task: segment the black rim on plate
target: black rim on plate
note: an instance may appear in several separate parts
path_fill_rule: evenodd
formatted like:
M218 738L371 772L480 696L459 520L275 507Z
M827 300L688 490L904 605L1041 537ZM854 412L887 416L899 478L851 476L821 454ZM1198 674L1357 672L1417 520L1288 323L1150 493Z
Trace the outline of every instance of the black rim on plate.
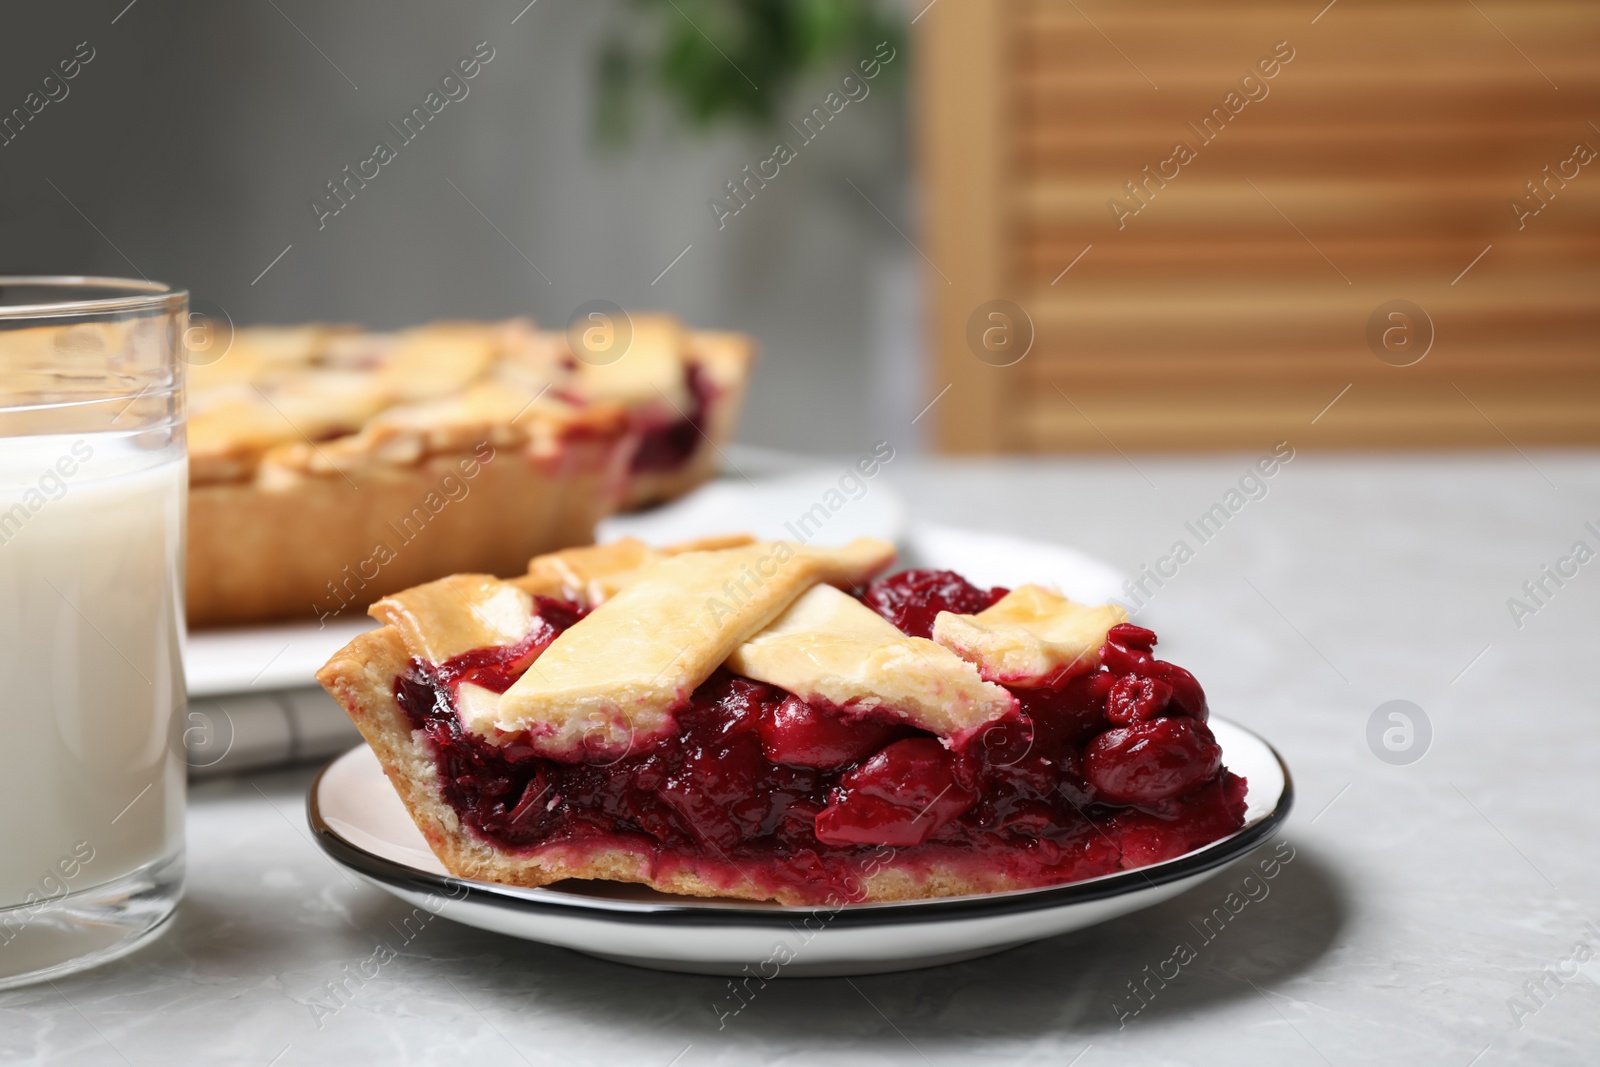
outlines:
M623 923L792 928L794 921L810 916L823 916L831 926L856 927L1010 915L1109 898L1140 889L1155 888L1224 866L1269 840L1286 821L1295 793L1289 769L1276 749L1251 731L1245 730L1270 751L1283 777L1283 788L1276 805L1265 816L1228 837L1175 858L1152 865L1064 885L962 897L845 905L840 908L768 905L743 901L721 906L708 902L634 902L559 896L545 890L472 881L424 871L378 855L347 841L322 818L317 798L323 778L343 754L320 770L307 795L307 817L317 843L332 859L366 876L404 891L522 911L534 910L571 919Z

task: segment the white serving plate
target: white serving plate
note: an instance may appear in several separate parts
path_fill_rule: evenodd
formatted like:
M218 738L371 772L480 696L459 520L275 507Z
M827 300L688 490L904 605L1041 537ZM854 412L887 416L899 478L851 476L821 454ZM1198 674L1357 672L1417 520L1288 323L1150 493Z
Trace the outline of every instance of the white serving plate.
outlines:
M645 511L609 517L597 525L597 540L603 542L630 536L651 544L667 544L738 531L765 540L787 539L837 546L864 535L898 543L905 531L907 510L903 498L881 479L862 479L848 463L841 462L836 468L817 467L790 473L751 477L729 472L675 501Z
M1228 767L1248 780L1246 826L1227 838L1163 863L1052 888L936 900L847 906L837 910L672 896L633 885L572 881L531 889L453 878L432 854L370 750L364 744L333 761L314 782L308 798L308 818L319 844L333 859L376 886L434 914L505 935L564 947L610 960L663 970L725 975L749 973L771 979L775 960L779 976L832 976L891 972L965 960L1086 927L1159 903L1189 889L1268 840L1285 821L1292 803L1292 785L1286 765L1266 741L1235 723L1214 718L1210 722Z
M904 541L908 550L904 565L954 570L979 587L999 586L1014 587L1028 583L1050 585L1080 603L1101 604L1127 595L1122 586L1127 576L1111 565L1091 555L1066 546L1028 538L918 521L907 528Z
M185 668L190 698L309 687L316 685L315 672L356 635L376 627L378 623L358 610L351 610L348 615L319 626L316 622L281 623L203 631L188 634L185 644Z

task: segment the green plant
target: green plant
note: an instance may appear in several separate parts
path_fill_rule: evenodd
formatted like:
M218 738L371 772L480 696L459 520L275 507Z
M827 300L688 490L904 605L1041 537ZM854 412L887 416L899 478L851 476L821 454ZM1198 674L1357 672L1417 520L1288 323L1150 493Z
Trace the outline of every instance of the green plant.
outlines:
M811 72L834 62L852 66L885 39L899 49L905 28L872 0L621 0L620 22L606 35L597 59L598 100L596 123L601 139L614 143L626 140L637 122L638 99L654 90L663 95L691 127L704 128L728 121L761 128L777 121L794 84Z

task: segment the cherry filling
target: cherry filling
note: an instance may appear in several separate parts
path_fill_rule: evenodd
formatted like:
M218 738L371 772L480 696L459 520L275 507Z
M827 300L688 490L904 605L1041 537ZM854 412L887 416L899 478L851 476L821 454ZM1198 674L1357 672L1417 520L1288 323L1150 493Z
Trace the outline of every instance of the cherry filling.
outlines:
M515 743L497 747L464 730L454 707L456 689L465 681L502 693L583 610L569 602L539 597L531 634L515 647L476 650L436 667L418 662L393 685L397 703L432 743L445 799L472 831L503 849L557 846L596 849L619 846L648 854L658 875L683 867L727 889L749 883L790 902L857 899L866 873L889 862L912 872L938 867L1004 877L1012 886L1057 884L1168 859L1226 835L1242 826L1246 782L1220 766L1221 751L1207 726L1205 696L1191 674L1153 657L1154 633L1136 626L1120 625L1108 633L1101 668L1049 689L1015 689L1021 712L990 724L953 747L880 711L864 716L807 703L791 693L719 669L677 714L678 734L610 761L558 763ZM862 599L907 632L926 632L938 610L980 611L1005 591L977 589L950 572L908 571L871 585Z
M715 391L707 376L698 364L687 365L685 381L689 397L689 409L677 419L645 430L631 462L633 472L668 472L677 470L686 465L701 443L708 408Z
M909 570L874 583L863 594L863 601L909 636L930 638L935 617L941 610L961 614L974 614L991 606L1010 591L1003 588L979 589L954 572L937 570Z

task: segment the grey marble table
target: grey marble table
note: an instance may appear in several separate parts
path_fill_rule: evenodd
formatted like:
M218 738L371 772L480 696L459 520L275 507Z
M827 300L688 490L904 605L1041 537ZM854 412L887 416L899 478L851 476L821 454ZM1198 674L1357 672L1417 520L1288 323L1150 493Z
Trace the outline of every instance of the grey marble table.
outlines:
M1600 626L1600 560L1531 600L1524 589L1584 542L1600 549L1600 466L1594 453L1510 453L1446 457L1295 458L1203 542L1186 525L1228 498L1257 457L894 465L886 474L924 518L1062 540L1137 572L1146 564L1172 572L1141 613L1162 631L1164 652L1201 676L1215 708L1268 736L1295 772L1300 804L1284 835L1294 858L1208 942L1196 925L1244 886L1245 866L1137 916L963 965L881 977L776 981L719 1030L724 980L640 971L435 920L408 939L395 924L410 909L339 871L311 842L302 809L311 769L202 783L193 789L189 822L189 891L173 929L157 943L100 971L0 996L0 1061L90 1064L524 1063L673 1065L854 1063L1100 1065L1162 1063L1479 1065L1600 1063L1600 705L1595 682ZM1391 699L1420 707L1408 751L1369 742L1369 720ZM1195 959L1139 1001L1128 987L1165 964L1179 942L1197 946ZM398 952L371 980L346 980L383 945ZM1193 558L1161 563L1185 539Z

